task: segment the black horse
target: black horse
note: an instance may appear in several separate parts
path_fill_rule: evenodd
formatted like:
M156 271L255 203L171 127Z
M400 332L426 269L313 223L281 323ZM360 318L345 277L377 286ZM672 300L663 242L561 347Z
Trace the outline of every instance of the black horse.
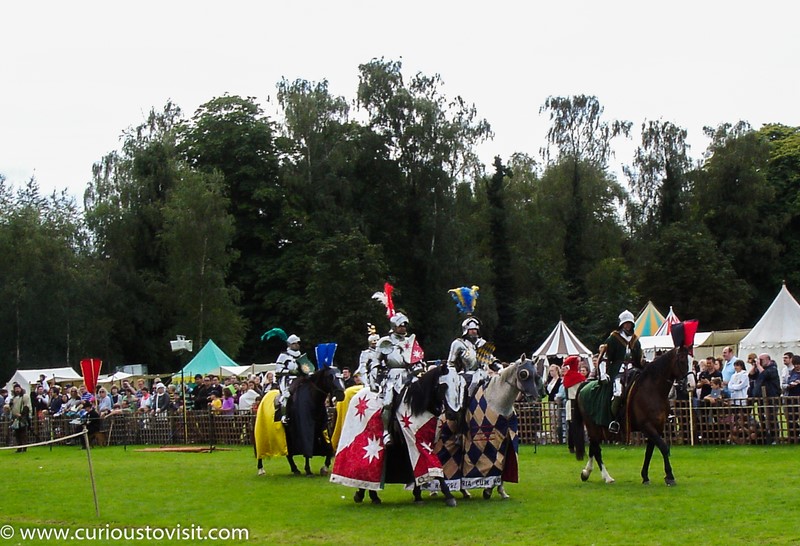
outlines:
M456 501L443 478L440 464L432 450L434 439L430 438L430 460L435 462L435 468L427 468L428 472L422 476L412 467L410 443L419 444L415 439L409 423L415 420L420 423L433 423L434 431L436 422L443 411L449 418L454 419L463 401L464 382L462 377L444 364L433 368L414 381L407 385L395 399L392 410L393 416L391 423L394 441L391 445L385 446L384 473L383 483L414 484L413 495L415 503L423 503L420 484L431 479L438 480L447 505L456 507ZM366 490L360 487L353 496L356 503L363 502ZM382 503L376 490L369 490L369 496L374 504ZM374 393L364 392L363 396L375 396ZM414 449L419 449L419 445L415 445Z
M292 473L296 475L302 474L294 461L294 455L301 455L305 457L304 471L307 476L313 476L309 460L314 456L325 456L325 462L320 471L321 476L328 474L333 453L328 426L328 416L325 402L330 397L339 402L344 398L344 385L340 371L335 367L330 366L317 371L310 375L297 377L290 388L291 395L287 407L284 429L287 447L287 458ZM258 462L259 475L263 473L263 462L259 457ZM262 417L259 411L255 426L259 426L258 420Z
M649 484L649 467L654 448L658 446L664 460L665 482L669 487L676 484L669 458L669 448L662 436L669 409L668 395L675 380L682 380L688 373L688 349L684 346L679 346L658 357L644 368L633 381L626 397L625 416L621 426L620 434L638 431L647 436L647 445L641 474L644 484ZM573 436L577 460L583 460L585 453L584 424L589 438L589 459L581 474L581 480L587 481L592 471L594 459L596 459L606 484L615 482L607 471L602 459L601 442L613 436L604 425L595 423L587 412L586 408L593 405L586 399L588 390L584 389L586 382L578 393L573 416Z

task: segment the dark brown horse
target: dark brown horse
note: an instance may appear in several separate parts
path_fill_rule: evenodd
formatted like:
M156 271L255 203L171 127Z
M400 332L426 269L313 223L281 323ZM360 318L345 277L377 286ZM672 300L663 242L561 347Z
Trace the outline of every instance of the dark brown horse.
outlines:
M662 436L669 409L668 395L674 381L684 379L688 373L688 349L681 345L658 357L651 363L647 365L633 381L626 398L625 417L621 425L620 435L625 435L635 431L641 432L648 440L641 474L644 484L649 484L649 467L654 448L658 446L664 460L665 482L669 487L676 484L669 458L670 450ZM601 441L619 437L610 433L605 425L595 423L585 410L587 406L586 393L582 388L578 395L573 417L573 435L577 460L583 460L585 453L585 442L582 423L585 427L589 438L589 459L581 474L582 481L588 480L593 468L593 461L596 460L606 483L613 483L614 479L609 475L602 458Z

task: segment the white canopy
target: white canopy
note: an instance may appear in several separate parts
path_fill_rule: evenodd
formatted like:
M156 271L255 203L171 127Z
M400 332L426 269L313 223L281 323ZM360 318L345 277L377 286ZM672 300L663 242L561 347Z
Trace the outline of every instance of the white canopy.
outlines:
M780 362L783 353L789 351L800 355L800 305L784 284L775 299L765 313L752 329L739 343L739 355L751 352L759 353L764 352L769 353L773 360Z
M70 367L62 367L58 368L32 369L17 370L9 381L7 387L10 392L12 386L15 382L20 384L29 393L31 385L38 382L40 375L44 374L48 381L53 381L57 382L66 381L82 380L82 376Z
M540 357L555 356L561 358L571 355L575 355L591 357L592 351L587 348L567 326L562 320L559 320L553 331L536 351L534 351L532 357Z
M102 384L115 382L121 381L133 377L133 374L120 371L114 373L109 375L100 375L97 380L97 383L102 383Z

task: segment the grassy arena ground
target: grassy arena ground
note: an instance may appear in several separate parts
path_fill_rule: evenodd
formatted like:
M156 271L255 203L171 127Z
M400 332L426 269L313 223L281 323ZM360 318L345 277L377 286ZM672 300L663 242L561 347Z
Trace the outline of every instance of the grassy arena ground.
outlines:
M642 486L639 477L643 448L611 446L603 450L616 484L604 485L596 468L588 483L579 481L580 464L562 446L520 446L521 484L507 484L510 500L460 500L457 508L447 508L440 500L427 498L423 506L412 505L409 492L394 484L381 493L384 505L356 504L351 499L354 490L329 483L325 478L290 477L285 460L265 461L267 476L257 477L251 448L209 453L148 453L115 447L92 450L101 516L96 518L85 452L74 447L32 448L25 455L2 450L0 458L5 478L0 525L10 525L18 531L13 539L0 538L0 544L21 544L19 528L99 528L188 527L247 528L252 544L403 544L581 544L797 544L797 463L800 446L672 448L677 487L665 487L660 456L654 457L650 486ZM319 469L320 459L315 459L313 469ZM201 544L184 540L172 543Z

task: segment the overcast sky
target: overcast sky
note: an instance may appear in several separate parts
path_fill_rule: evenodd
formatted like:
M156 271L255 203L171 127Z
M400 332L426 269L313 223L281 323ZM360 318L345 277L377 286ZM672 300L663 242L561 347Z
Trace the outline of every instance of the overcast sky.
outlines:
M492 126L496 138L479 150L487 165L495 154L507 159L513 152L539 153L549 122L537 112L548 96L596 95L605 109L605 119L628 119L638 127L644 119L665 119L688 129L693 158L699 158L706 146L701 127L745 119L757 128L771 121L800 127L800 42L798 38L799 4L782 0L710 2L702 0L661 2L625 1L495 2L408 0L401 2L361 1L134 1L0 2L0 174L17 187L34 175L44 192L65 188L81 201L94 162L118 146L122 130L141 122L152 106L159 109L171 98L189 117L200 104L224 93L257 97L267 113L274 113L275 84L281 79L328 80L332 94L355 98L359 65L375 57L403 61L404 73L441 74L445 97L463 96ZM628 162L628 150L617 159Z

